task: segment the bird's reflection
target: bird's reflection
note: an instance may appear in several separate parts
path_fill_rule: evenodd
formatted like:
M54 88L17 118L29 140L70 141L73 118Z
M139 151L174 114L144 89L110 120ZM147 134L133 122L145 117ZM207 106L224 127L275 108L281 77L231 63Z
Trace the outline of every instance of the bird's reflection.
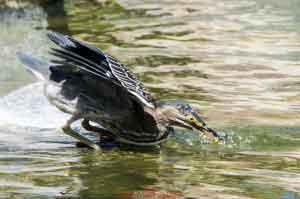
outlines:
M79 193L80 197L85 198L93 196L98 196L107 197L125 195L136 190L142 190L146 187L152 186L158 183L159 179L159 167L160 151L156 148L148 149L148 151L140 152L136 152L135 149L123 148L121 152L120 149L115 149L101 152L89 151L84 150L80 159L81 167L74 169L72 172L78 173L78 177L82 184L83 189Z
M169 146L143 149L143 151L127 146L126 147L114 148L110 150L105 150L98 152L86 149L81 149L79 161L76 167L72 167L69 172L71 176L76 176L81 185L77 195L81 198L97 197L110 198L127 198L134 199L142 197L145 198L178 198L183 197L183 191L187 188L189 183L193 182L197 184L199 178L203 175L208 175L204 170L195 176L194 169L202 170L202 166L190 164L195 158L212 159L221 159L224 154L207 152L204 151L193 154L187 151L178 151L176 147ZM184 154L190 154L185 156Z

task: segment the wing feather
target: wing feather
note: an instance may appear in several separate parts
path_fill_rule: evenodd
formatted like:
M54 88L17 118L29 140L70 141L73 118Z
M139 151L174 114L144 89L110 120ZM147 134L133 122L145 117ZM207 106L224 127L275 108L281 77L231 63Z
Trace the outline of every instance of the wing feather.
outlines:
M71 52L69 52L62 50L56 49L52 49L52 52L49 53L53 55L56 57L61 58L61 60L62 60L67 63L67 62L71 62L78 65L81 65L92 71L93 71L96 73L98 73L107 78L106 75L107 71L106 71L101 68L97 67L98 66L94 63L86 59ZM52 60L52 62L58 61L56 60Z
M55 65L55 67L65 66L69 66L81 69L82 70L96 76L97 77L103 78L106 79L108 78L104 76L91 70L81 66L82 65L76 65L78 64L68 61L69 62L57 60L52 60L52 63L56 64Z
M50 53L59 59L52 60L52 62L63 65L63 64L72 66L101 78L107 79L113 82L127 90L135 99L141 103L146 106L155 107L151 96L146 90L142 82L137 79L134 74L130 72L127 66L119 62L117 59L110 55L103 52L99 49L86 43L77 40L71 37L63 35L59 33L50 32L48 34L48 38L63 49L58 49L54 48Z
M135 96L146 105L152 107L154 106L153 101L151 96L146 90L142 82L137 79L129 70L127 66L119 62L113 57L109 55L106 55L107 61L110 67L113 74L120 82L124 87L128 89L129 92ZM128 86L128 84L133 84L133 86Z

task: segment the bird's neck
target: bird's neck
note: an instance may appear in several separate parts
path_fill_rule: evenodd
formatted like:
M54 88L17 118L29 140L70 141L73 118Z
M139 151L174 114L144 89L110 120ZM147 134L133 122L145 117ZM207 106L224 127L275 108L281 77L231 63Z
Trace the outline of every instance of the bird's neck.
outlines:
M150 130L148 131L153 133L154 131L157 133L158 137L161 137L166 135L170 133L170 124L169 122L161 110L156 108L144 107L144 129L146 129Z
M154 108L148 107L144 107L144 112L146 116L147 114L153 117L154 118L156 118L156 109Z
M156 123L164 126L169 126L169 122L170 123L164 112L164 111L160 110L162 109L156 108L144 107L145 114L146 113L150 115L155 119Z

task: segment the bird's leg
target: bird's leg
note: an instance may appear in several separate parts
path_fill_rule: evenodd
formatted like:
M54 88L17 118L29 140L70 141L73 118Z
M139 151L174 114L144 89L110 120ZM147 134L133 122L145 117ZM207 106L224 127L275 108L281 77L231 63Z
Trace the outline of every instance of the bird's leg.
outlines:
M78 140L82 143L96 150L100 150L100 147L96 144L90 140L81 135L75 131L71 128L71 124L81 118L74 116L72 116L62 128L63 132L68 135Z
M99 133L100 139L101 139L107 140L114 139L114 135L109 131L105 129L90 125L89 120L85 119L84 119L81 124L83 128L89 131L90 131L94 132Z

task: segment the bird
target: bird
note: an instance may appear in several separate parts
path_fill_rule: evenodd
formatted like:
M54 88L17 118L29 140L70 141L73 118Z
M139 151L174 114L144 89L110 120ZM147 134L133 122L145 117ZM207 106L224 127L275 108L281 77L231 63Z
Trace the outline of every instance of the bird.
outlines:
M64 133L74 138L81 143L95 150L100 150L100 145L72 129L71 125L77 121L81 121L81 126L88 131L96 133L103 137L115 140L116 142L139 146L148 146L157 145L167 140L174 131L174 127L180 127L198 132L197 134L203 134L215 143L219 143L224 139L224 135L209 128L200 115L191 105L183 101L155 100L139 79L131 72L127 66L111 55L88 43L67 35L52 31L48 31L47 36L56 46L50 48L49 53L52 58L48 61L37 59L28 54L21 52L16 53L19 59L28 71L44 82L44 94L52 105L71 116L61 128Z

